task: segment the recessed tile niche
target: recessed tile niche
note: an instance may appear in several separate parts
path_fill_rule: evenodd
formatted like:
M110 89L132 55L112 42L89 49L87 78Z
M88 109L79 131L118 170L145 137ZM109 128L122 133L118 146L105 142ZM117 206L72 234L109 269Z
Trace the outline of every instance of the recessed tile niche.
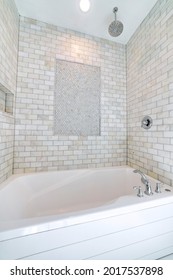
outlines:
M101 97L100 80L100 67L93 66L74 62L60 60L56 59L55 90L54 115L54 133L57 135L64 135L71 136L69 135L84 136L100 136L100 101Z
M0 85L0 111L7 113L12 115L13 113L13 103L14 95L6 88L1 84Z

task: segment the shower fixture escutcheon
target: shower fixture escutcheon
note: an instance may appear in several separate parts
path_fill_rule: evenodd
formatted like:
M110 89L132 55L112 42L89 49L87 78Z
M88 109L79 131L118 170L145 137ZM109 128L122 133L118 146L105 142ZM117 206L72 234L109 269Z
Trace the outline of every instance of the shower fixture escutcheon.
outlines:
M118 36L123 32L123 27L124 29L122 22L118 21L117 22L117 18L116 14L118 10L118 8L116 7L113 8L113 12L115 15L115 19L109 26L108 30L109 34L113 37L117 37Z
M141 123L141 127L147 130L148 129L150 129L152 127L153 121L151 117L150 116L146 116L142 119Z

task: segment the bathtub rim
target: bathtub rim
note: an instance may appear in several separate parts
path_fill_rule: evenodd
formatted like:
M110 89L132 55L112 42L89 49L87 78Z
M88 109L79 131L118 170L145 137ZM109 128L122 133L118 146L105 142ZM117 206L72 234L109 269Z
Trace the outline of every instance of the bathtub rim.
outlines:
M115 166L105 167L87 168L74 169L56 170L51 170L45 171L31 172L23 173L13 174L3 182L1 183L0 184L0 190L7 186L9 184L13 181L19 178L28 177L34 175L39 175L46 174L50 173L50 174L62 172L79 172L96 171L107 170L111 169L112 170L117 169L121 169L125 168L130 170L130 169L134 170L135 169L127 165L123 165L121 166ZM151 177L149 176L147 175L147 177ZM155 180L157 180L159 182L156 178Z

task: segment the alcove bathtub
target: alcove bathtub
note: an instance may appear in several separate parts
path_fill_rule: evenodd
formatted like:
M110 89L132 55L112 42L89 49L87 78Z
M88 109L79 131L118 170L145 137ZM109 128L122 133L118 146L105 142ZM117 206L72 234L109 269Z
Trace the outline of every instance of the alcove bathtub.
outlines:
M160 258L173 252L173 193L171 187L164 185L160 194L154 192L157 181L149 177L153 190L154 195L150 196L138 197L136 191L132 186L140 186L144 189L140 175L133 173L133 169L127 166L119 167L64 171L49 172L15 175L11 176L7 181L0 185L0 259L98 259L155 259Z

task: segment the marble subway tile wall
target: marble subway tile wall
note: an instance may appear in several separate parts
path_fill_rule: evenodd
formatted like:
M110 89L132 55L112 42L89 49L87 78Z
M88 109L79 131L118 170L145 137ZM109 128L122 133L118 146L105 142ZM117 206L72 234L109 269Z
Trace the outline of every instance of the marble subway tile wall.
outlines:
M15 95L16 89L17 63L18 41L18 30L19 16L15 4L13 0L1 0L0 3L0 87L2 100L5 96L4 91L1 90L4 88ZM0 102L2 106L0 112L0 183L7 179L12 173L13 165L13 156L14 134L14 117L4 112L5 103Z
M21 17L20 22L18 74L15 119L16 117L15 134L14 161L14 173L83 168L91 168L107 166L124 165L127 157L126 140L126 47L123 45L54 26L27 18ZM100 67L101 75L101 136L72 136L54 135L54 94L56 61L58 59Z
M173 186L173 0L159 0L128 43L127 46L127 97L128 119L128 162L132 167L137 168L160 180ZM153 122L153 127L149 130L144 130L141 126L141 121L144 115L152 116Z

